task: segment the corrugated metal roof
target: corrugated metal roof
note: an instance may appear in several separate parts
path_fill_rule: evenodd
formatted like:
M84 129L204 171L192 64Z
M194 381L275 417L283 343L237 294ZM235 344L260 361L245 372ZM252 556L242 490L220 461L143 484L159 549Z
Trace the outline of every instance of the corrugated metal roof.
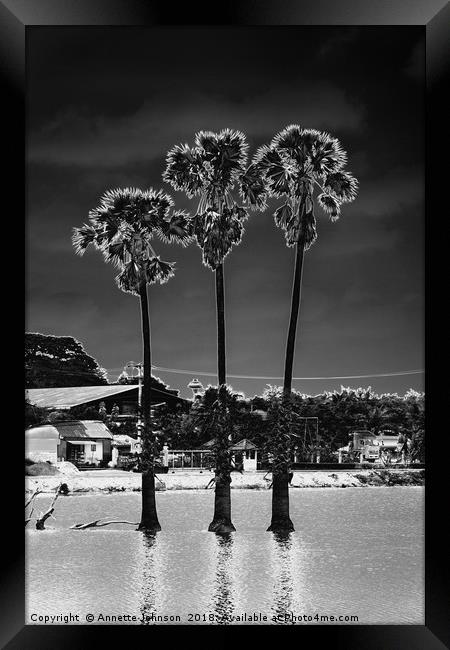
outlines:
M45 408L65 409L69 409L75 406L104 399L115 395L131 391L138 391L138 385L134 384L120 385L77 387L26 389L25 393L26 397L33 405ZM152 400L159 398L174 400L177 402L186 402L187 400L158 389L152 388ZM159 402L156 404L152 403L152 407L156 407L166 402Z
M51 425L43 425L30 428L25 431L26 437L34 439L43 438L56 438L60 437L66 439L70 438L79 439L112 439L113 437L109 429L102 421L88 420L75 420L64 422L56 422Z
M235 444L231 445L229 450L236 451L240 451L248 449L257 449L256 445L247 439L244 438ZM212 439L201 446L202 449L212 448L216 444L216 439Z
M82 421L56 422L52 425L55 427L62 438L88 438L112 439L112 435L110 431L104 423L100 421L95 421L86 420Z
M250 449L257 449L256 445L247 439L246 440L245 438L230 447L230 450L234 451L238 451Z
M26 390L26 396L31 404L41 407L61 409L68 409L91 401L95 401L125 392L137 389L137 385L119 385L115 386L98 386L78 387L48 388L30 389Z

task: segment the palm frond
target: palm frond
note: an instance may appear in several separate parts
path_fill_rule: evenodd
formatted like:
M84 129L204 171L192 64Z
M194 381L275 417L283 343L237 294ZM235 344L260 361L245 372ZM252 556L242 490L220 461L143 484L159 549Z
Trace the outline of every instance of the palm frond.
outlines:
M319 174L330 173L334 173L341 170L345 165L347 161L347 154L343 149L338 139L333 137L326 132L320 132L318 136L314 130L314 143L312 147L310 159L313 170Z
M174 274L175 264L173 263L161 261L159 257L153 257L145 262L145 274L147 283L152 284L157 283L163 284L169 280Z
M123 266L121 271L115 278L118 286L123 292L130 293L133 295L139 295L139 285L142 280L141 271L133 259Z
M156 191L152 189L144 191L136 202L137 215L140 221L145 228L150 231L159 227L164 220L168 217L170 210L173 206L174 202L171 196L161 190Z
M196 219L195 233L197 242L202 251L202 257L205 265L214 270L221 264L234 246L239 244L242 238L244 231L243 220L248 217L246 211L238 206L233 206L233 208L224 208L221 214L213 210L208 210L202 215L198 215Z
M201 151L197 148L191 149L187 144L174 146L168 153L166 159L166 168L163 174L163 179L170 184L176 191L184 191L190 199L203 191L204 181L202 174L203 161Z
M129 243L125 240L119 240L114 243L109 244L109 246L104 248L103 253L105 261L112 264L117 268L121 269L129 260L130 254Z
M331 194L321 193L317 198L319 204L326 213L329 214L332 221L336 221L339 217L340 211L340 204L337 198Z
M218 195L224 195L242 173L246 163L248 146L243 132L225 129L218 133L207 131L201 131L196 134L195 139L196 147L201 151L204 162L204 167L207 173L206 178L211 201L214 204L216 189Z
M295 170L290 160L282 155L282 153L275 148L264 145L257 150L252 163L263 173L266 179L268 194L277 197L290 194L291 184L295 177Z
M158 230L158 234L165 243L177 243L186 246L192 240L193 232L191 221L189 213L179 210L174 212L169 219L162 221L159 229Z
M89 245L95 243L97 235L97 231L94 227L87 224L85 224L81 227L77 228L73 228L72 242L75 249L76 254L82 256Z
M286 202L275 211L274 215L274 220L277 227L281 227L282 229L286 229L291 220L293 215L291 206Z
M300 236L302 235L302 231L304 228L304 249L307 250L313 245L317 238L316 222L314 214L312 207L311 210L305 214L305 216L301 228Z
M246 170L240 177L240 193L245 202L253 209L258 210L264 210L267 206L267 192L268 190L264 175L259 170L256 165L252 164Z
M332 174L328 174L326 177L324 186L327 191L337 197L340 202L350 202L354 200L357 194L358 188L358 181L354 178L350 172L344 171L340 171Z

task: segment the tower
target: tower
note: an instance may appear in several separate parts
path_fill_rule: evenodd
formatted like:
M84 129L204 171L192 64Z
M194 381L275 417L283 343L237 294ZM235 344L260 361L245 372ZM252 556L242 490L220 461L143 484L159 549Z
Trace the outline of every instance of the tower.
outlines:
M204 388L197 378L195 378L188 384L188 388L192 389L193 397L194 401L195 401L196 397L202 395L204 391Z

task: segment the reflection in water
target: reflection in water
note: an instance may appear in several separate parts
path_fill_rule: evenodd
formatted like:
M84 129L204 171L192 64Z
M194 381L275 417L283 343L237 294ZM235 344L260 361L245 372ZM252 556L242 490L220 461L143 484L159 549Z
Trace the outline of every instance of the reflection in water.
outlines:
M164 530L154 538L128 529L107 527L84 532L68 529L75 521L94 520L107 509L118 519L131 519L138 515L141 499L139 493L75 496L59 501L55 530L47 532L26 529L26 621L31 624L30 614L60 615L79 612L84 625L83 613L136 616L138 625L145 615L147 624L207 624L244 614L266 614L271 624L280 616L291 622L290 611L295 616L322 614L338 615L354 614L359 616L359 624L424 624L423 551L423 487L380 487L364 491L359 488L344 490L322 489L293 491L291 504L293 520L301 521L298 531L284 538L266 532L260 522L271 507L267 491L234 490L234 518L238 530L227 539L210 533L192 524L205 518L204 512L211 496L205 491L167 491L160 501ZM188 620L191 612L208 615L196 620ZM180 615L182 620L161 620L164 615ZM105 547L108 551L109 564L105 565Z
M213 598L213 611L215 615L215 623L220 624L229 624L234 611L233 582L232 575L233 569L232 565L233 555L233 546L234 542L232 533L225 535L215 535L217 552L216 555L215 588Z
M295 546L292 539L292 533L288 532L284 533L274 531L271 546L274 571L274 590L272 610L273 620L278 624L286 624L291 623L290 617L294 607L293 599L294 587L294 577L292 564Z
M142 530L143 559L142 557L142 591L140 611L141 615L141 622L146 625L153 624L152 615L156 615L156 591L157 587L156 572L156 561L155 556L157 549L157 537Z

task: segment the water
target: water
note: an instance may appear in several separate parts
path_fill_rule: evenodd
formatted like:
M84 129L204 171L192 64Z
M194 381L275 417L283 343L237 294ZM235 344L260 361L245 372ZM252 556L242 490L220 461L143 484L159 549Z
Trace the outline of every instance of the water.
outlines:
M225 538L206 532L213 510L213 491L170 491L157 493L158 516L164 530L151 538L127 525L113 525L100 529L68 530L70 525L103 517L139 521L140 495L136 493L60 497L55 506L56 520L46 521L53 530L41 531L27 528L27 582L26 622L44 622L36 617L77 615L79 623L86 624L86 614L94 614L94 623L146 624L204 624L251 623L249 616L264 624L320 623L375 624L424 624L424 487L379 487L336 489L291 489L291 516L297 531L286 538L265 531L270 521L271 493L267 491L232 490L233 521L238 531ZM358 616L358 621L303 619L297 619L302 616ZM134 616L136 620L99 619L100 613L106 616ZM46 507L51 498L39 496L37 508ZM167 616L167 620L157 620L155 616Z

